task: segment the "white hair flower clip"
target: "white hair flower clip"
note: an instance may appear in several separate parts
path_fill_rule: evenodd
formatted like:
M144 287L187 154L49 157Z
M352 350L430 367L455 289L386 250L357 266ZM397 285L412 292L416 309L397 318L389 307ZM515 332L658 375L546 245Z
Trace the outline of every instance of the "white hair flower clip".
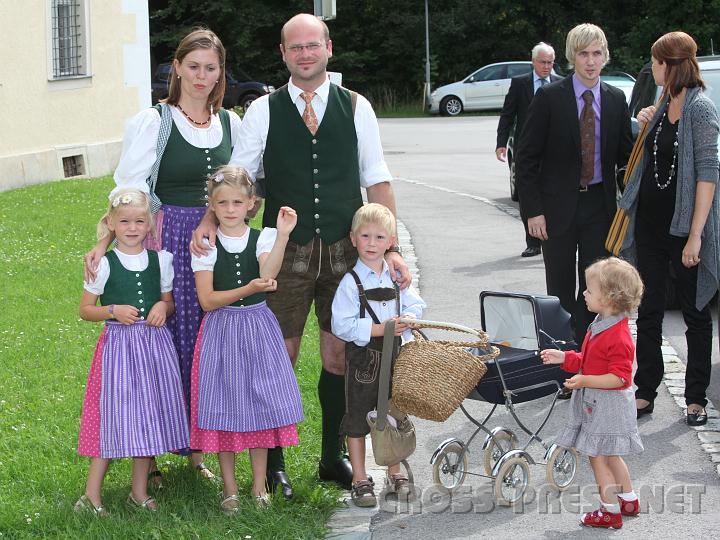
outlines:
M126 193L120 196L117 196L113 199L112 203L112 207L116 208L121 204L128 204L132 203L132 197L131 195Z
M214 181L217 183L218 183L222 182L224 179L224 175L223 173L219 173L214 177Z

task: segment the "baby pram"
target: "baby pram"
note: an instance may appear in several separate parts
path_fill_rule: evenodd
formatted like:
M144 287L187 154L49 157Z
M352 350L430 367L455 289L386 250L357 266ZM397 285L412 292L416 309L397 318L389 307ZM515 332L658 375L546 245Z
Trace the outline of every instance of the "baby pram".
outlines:
M490 343L500 349L500 354L493 360L487 362L488 372L466 398L490 403L494 406L482 421L476 420L461 403L460 409L476 428L466 442L454 437L444 440L435 451L431 459L435 483L450 492L462 485L468 474L493 479L496 499L501 504L513 504L522 498L529 482L529 464L545 465L547 480L559 490L566 490L574 479L578 464L577 451L549 444L539 437L553 411L564 380L570 376L556 365L543 365L538 352L544 348L574 349L576 345L572 337L569 321L570 317L561 307L556 297L483 291L480 295L481 321L482 328L488 335ZM555 394L539 426L533 431L518 418L515 405L547 396ZM509 428L500 425L490 430L486 425L500 404L503 404L521 430L530 438L521 448L517 435ZM470 445L481 431L486 435L482 445L484 474L468 470L468 457ZM537 462L527 450L535 440L545 449L543 460ZM482 355L484 351L472 351Z

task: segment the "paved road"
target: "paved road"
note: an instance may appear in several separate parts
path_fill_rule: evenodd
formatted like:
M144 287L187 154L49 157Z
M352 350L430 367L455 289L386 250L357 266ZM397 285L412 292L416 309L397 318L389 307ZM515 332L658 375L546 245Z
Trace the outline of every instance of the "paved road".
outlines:
M419 263L421 292L429 306L426 317L479 327L478 293L482 290L545 292L542 257L523 259L518 256L524 247L523 230L514 204L509 201L506 170L493 156L496 117L382 120L381 131L387 160L394 175L400 215L411 235ZM411 462L418 486L423 490L423 498L409 507L388 500L372 519L373 539L395 538L400 534L425 538L475 538L511 535L515 538L594 536L599 532L578 527L578 512L593 509L597 500L592 493L593 479L587 462L583 462L575 488L558 499L548 497L544 466L531 466L531 485L536 496L522 511L494 506L488 481L476 476L466 481L467 490L459 496L447 497L433 491L430 456L441 441L453 435L466 440L472 432L471 425L458 411L445 423L418 421L418 449ZM663 537L716 536L720 521L720 485L714 464L701 448L695 431L686 428L682 412L665 389L661 390L652 419L642 419L640 426L646 450L642 456L629 459L631 473L645 504L650 503L649 512L636 519L627 519L620 534L647 537L660 533ZM541 418L549 399L519 405L517 414L531 426ZM550 441L561 425L567 404L562 402L543 433ZM470 469L481 472L481 442L471 445ZM480 417L489 407L483 402L465 401L472 414ZM504 413L487 423L492 427L501 424L513 427L513 421ZM720 385L714 385L711 397L719 403ZM542 458L542 449L536 444L530 449L536 458Z

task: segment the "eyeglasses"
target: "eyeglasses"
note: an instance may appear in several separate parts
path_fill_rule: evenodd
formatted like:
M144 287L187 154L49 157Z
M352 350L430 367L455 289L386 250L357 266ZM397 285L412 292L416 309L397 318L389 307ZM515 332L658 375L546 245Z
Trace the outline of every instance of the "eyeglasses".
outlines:
M296 44L290 45L286 47L289 51L295 54L301 53L304 49L312 53L319 51L323 44L319 42L312 42L304 44Z

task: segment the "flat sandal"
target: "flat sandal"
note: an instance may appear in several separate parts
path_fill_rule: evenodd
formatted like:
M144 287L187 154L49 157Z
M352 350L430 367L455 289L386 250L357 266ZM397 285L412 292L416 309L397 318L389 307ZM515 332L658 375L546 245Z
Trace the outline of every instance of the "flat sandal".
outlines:
M149 496L141 502L136 500L130 492L126 501L128 505L134 507L138 509L142 509L146 510L150 512L157 512L158 508L157 501L153 498Z
M239 496L237 494L224 497L220 504L220 508L223 513L229 516L232 516L238 514L240 510L240 503Z
M357 507L373 507L378 503L374 491L373 484L369 481L363 479L362 481L354 482L351 489L351 499Z
M408 497L412 492L411 484L408 477L405 474L399 473L392 474L388 473L386 479L390 492L394 492L400 497Z
M199 475L211 481L216 481L217 477L204 463L200 463L194 466L197 471L198 471Z
M97 517L108 517L109 513L105 509L103 506L96 507L92 502L86 495L82 495L74 505L74 511L77 513L82 513L86 512L91 513Z

